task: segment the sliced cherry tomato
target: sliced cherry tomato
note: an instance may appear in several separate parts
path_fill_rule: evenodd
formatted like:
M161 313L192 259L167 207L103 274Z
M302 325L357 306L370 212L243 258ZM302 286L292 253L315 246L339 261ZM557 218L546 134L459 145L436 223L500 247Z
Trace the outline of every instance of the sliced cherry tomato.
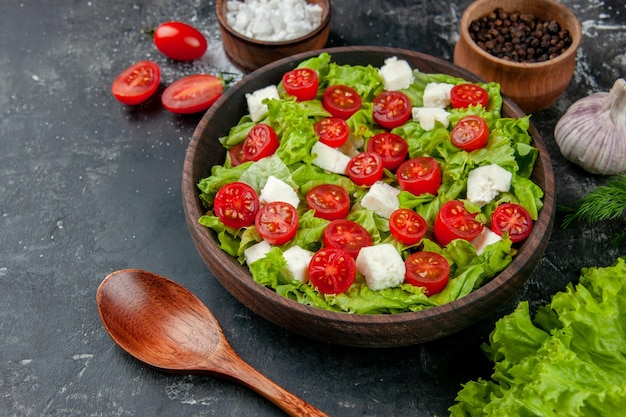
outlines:
M224 88L222 81L218 78L209 74L194 74L180 79L168 86L164 91L161 98L163 106L168 110L175 113L186 114L201 112L206 110L222 95Z
M497 234L502 236L507 231L512 242L519 242L526 239L531 233L533 226L533 221L528 211L520 205L512 203L504 203L497 207L493 213L491 223L492 230Z
M319 80L317 72L315 70L308 68L297 68L284 74L282 78L282 83L285 90L288 94L295 97L299 101L311 100L315 98L317 94L319 85Z
M158 65L151 61L144 60L136 63L123 70L115 79L112 84L112 93L117 100L128 105L136 105L145 101L157 91L160 81L160 69Z
M361 248L372 245L373 243L371 236L365 228L359 224L353 221L345 219L338 219L330 222L325 229L323 234L325 247L329 247L343 249L356 259Z
M445 246L455 239L463 239L468 241L472 241L482 232L484 225L480 222L476 220L476 214L470 213L465 207L462 201L456 200L451 200L444 204L441 208L436 218L434 226L434 233L436 238L439 243Z
M294 237L297 231L299 220L298 212L294 206L286 202L278 201L274 201L263 206L258 212L255 221L255 225L260 235L268 242L275 245L281 245L287 242Z
M255 190L250 186L242 182L232 182L222 187L216 194L214 201L214 211L219 220L227 226L238 229L244 227L254 224L255 218L260 207L258 196Z
M333 248L322 248L313 255L308 267L308 273L311 283L321 292L327 294L337 294L346 291L352 284L356 277L356 262L347 252L341 249Z
M243 144L243 150L242 152L245 160L250 161L257 161L263 158L271 155L276 151L279 146L279 141L276 133L272 127L266 124L260 123L251 128L246 137Z
M411 254L405 262L406 271L405 276L405 282L409 283L413 285L425 288L425 295L431 296L443 290L449 280L450 268L449 262L441 255L434 252L422 251Z
M405 162L396 170L396 175L400 188L415 195L420 195L425 193L429 193L433 195L437 195L437 191L441 183L441 174L439 166L436 160L431 157L416 157Z
M314 129L319 138L320 142L335 148L342 146L346 142L349 137L350 130L348 125L343 119L335 117L322 119L315 123Z
M365 151L358 154L351 158L346 169L348 175L355 184L362 186L370 186L381 179L383 175L383 165L381 156L374 152L369 152Z
M155 45L160 52L172 59L182 61L190 61L201 57L207 51L207 42L205 37L195 28L185 23L173 21L163 23L156 28L154 32L153 39Z
M322 100L324 108L334 116L343 119L347 119L360 109L362 103L362 99L357 91L352 88L345 85L333 85L325 89Z
M392 129L401 125L408 121L411 116L412 106L407 95L399 91L385 91L374 98L373 103L373 118L376 123L387 129Z
M228 151L230 160L233 167L237 166L244 162L246 162L245 156L243 154L243 143L240 143L234 146Z
M488 92L483 88L475 84L465 83L467 84L460 84L456 85L451 89L450 96L450 100L452 108L465 108L474 105L480 104L484 108L486 108L489 99Z
M367 151L374 152L380 155L382 159L383 167L394 172L402 163L406 159L408 152L408 146L406 141L400 136L396 134L388 132L383 132L370 138L367 143Z
M401 208L394 211L389 218L389 226L392 236L401 243L407 245L412 245L420 242L427 230L427 225L425 219L415 211L404 208Z
M469 115L460 119L452 130L451 133L451 140L453 145L464 150L469 152L483 147L487 144L489 136L489 130L487 124L483 118L477 115Z
M345 189L335 184L321 184L314 187L307 193L306 198L307 204L309 208L315 211L315 216L321 218L328 220L334 220L344 218L348 213L350 209L350 197Z

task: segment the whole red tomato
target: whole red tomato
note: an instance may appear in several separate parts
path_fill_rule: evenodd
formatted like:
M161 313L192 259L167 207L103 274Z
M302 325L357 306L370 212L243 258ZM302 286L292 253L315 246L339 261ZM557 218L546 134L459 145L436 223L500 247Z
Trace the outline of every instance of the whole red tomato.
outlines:
M205 37L194 27L182 22L171 21L160 24L154 32L153 39L154 43L158 50L168 57L175 60L182 61L190 61L201 57L207 51L207 42Z

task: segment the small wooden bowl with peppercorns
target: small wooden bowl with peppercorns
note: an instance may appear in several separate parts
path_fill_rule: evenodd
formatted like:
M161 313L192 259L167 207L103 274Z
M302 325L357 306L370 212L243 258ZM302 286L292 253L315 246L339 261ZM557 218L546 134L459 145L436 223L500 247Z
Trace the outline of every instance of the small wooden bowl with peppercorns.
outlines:
M460 36L454 51L454 63L472 72L487 81L498 82L501 86L501 91L515 102L527 113L532 113L546 108L553 104L567 87L573 75L576 62L576 52L582 39L582 30L579 22L573 12L556 0L530 0L522 2L515 0L477 0L466 9L460 22Z

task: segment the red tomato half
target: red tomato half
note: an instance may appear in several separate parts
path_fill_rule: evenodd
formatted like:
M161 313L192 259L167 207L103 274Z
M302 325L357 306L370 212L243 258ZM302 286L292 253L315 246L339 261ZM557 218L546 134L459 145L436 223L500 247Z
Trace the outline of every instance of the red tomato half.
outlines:
M307 204L309 208L315 211L315 216L321 218L328 220L334 220L344 218L348 213L350 209L350 197L345 189L335 184L321 184L314 187L307 193L306 198Z
M222 95L224 87L222 81L218 78L209 74L195 74L179 79L167 87L164 91L161 98L163 106L168 110L175 113L184 114L198 113L206 110Z
M396 134L388 132L383 132L370 138L367 143L367 151L374 152L381 156L383 167L394 172L402 163L406 159L408 152L408 146L406 141L400 136Z
M404 208L400 208L392 213L389 219L389 226L392 236L401 243L407 245L412 245L420 242L427 230L427 225L425 219L415 211Z
M361 248L372 245L372 238L366 229L356 222L345 219L338 219L330 222L324 230L324 243L326 247L329 247L342 249L349 253L355 260Z
M405 276L405 282L409 283L413 285L425 288L425 295L431 296L443 290L449 280L450 268L449 262L440 254L433 252L422 251L411 254L405 262L406 271Z
M308 273L311 283L321 292L327 294L337 294L346 291L352 284L356 277L356 264L354 259L344 250L335 248L322 248L313 255L308 267Z
M385 91L374 98L373 103L373 118L376 123L387 129L392 129L405 123L411 116L412 105L408 97L404 93L397 91Z
M486 108L489 99L488 92L483 88L477 85L468 83L466 84L460 84L456 85L451 89L450 96L451 106L454 108L465 108L474 105L480 104L484 108Z
M526 239L531 233L533 226L532 218L526 209L520 205L512 203L505 203L497 207L493 212L491 224L492 230L497 234L502 236L507 231L512 242L519 242Z
M233 167L237 166L244 162L246 162L245 156L243 154L243 143L240 143L228 150L230 160Z
M453 145L468 152L484 147L487 144L489 136L489 130L487 124L483 118L477 115L469 115L460 119L452 130L451 133L451 140Z
M134 64L122 71L115 79L112 84L112 93L117 100L128 105L136 105L145 101L157 91L160 81L160 69L158 65L151 61L144 60Z
M436 160L431 157L416 157L405 162L396 170L396 175L400 188L415 195L420 195L425 193L429 193L433 195L437 195L437 191L441 183L441 175L439 166Z
M348 163L346 171L351 180L359 186L370 186L381 179L383 175L383 165L381 156L374 152L369 152L362 152L352 157Z
M360 109L362 103L362 99L357 91L345 85L333 85L326 88L323 95L322 102L325 109L335 117L343 119L347 119Z
M272 127L266 124L260 123L251 128L244 141L242 153L245 160L250 161L257 161L263 158L271 155L276 151L279 146L279 141L277 135Z
M465 207L462 201L456 200L451 200L444 204L441 208L436 218L434 226L434 233L437 240L440 244L445 246L455 239L463 239L468 241L472 241L482 232L484 225L475 219L476 214L470 213Z
M315 123L314 129L319 138L320 142L335 148L342 146L346 142L349 137L350 130L348 125L343 119L335 117L322 119Z
M160 52L172 59L182 61L190 61L201 57L205 52L207 48L207 42L205 37L195 28L185 23L172 21L163 23L157 27L154 32L153 39L155 45Z
M285 90L288 94L295 97L299 101L311 100L315 98L318 92L319 80L317 72L315 70L308 68L298 68L284 74L282 78L282 83Z
M294 237L297 231L299 220L298 212L294 206L288 203L280 201L274 201L263 206L258 212L255 221L255 225L260 235L268 242L275 245L281 245L287 242Z
M256 191L250 186L241 182L233 182L222 187L217 193L214 200L214 212L221 222L227 226L238 229L244 227L252 225L259 209L259 200Z

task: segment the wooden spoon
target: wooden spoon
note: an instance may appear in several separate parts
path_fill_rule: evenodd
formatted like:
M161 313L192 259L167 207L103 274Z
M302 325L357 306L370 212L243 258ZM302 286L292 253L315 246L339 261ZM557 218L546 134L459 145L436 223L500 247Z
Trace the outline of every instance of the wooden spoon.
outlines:
M99 312L104 326L112 338L121 348L140 361L167 372L206 374L223 377L239 382L257 392L292 416L328 416L322 412L268 379L240 358L228 343L218 322L209 309L193 294L185 288L168 279L146 271L129 269L114 272L107 276L99 286L96 297Z

